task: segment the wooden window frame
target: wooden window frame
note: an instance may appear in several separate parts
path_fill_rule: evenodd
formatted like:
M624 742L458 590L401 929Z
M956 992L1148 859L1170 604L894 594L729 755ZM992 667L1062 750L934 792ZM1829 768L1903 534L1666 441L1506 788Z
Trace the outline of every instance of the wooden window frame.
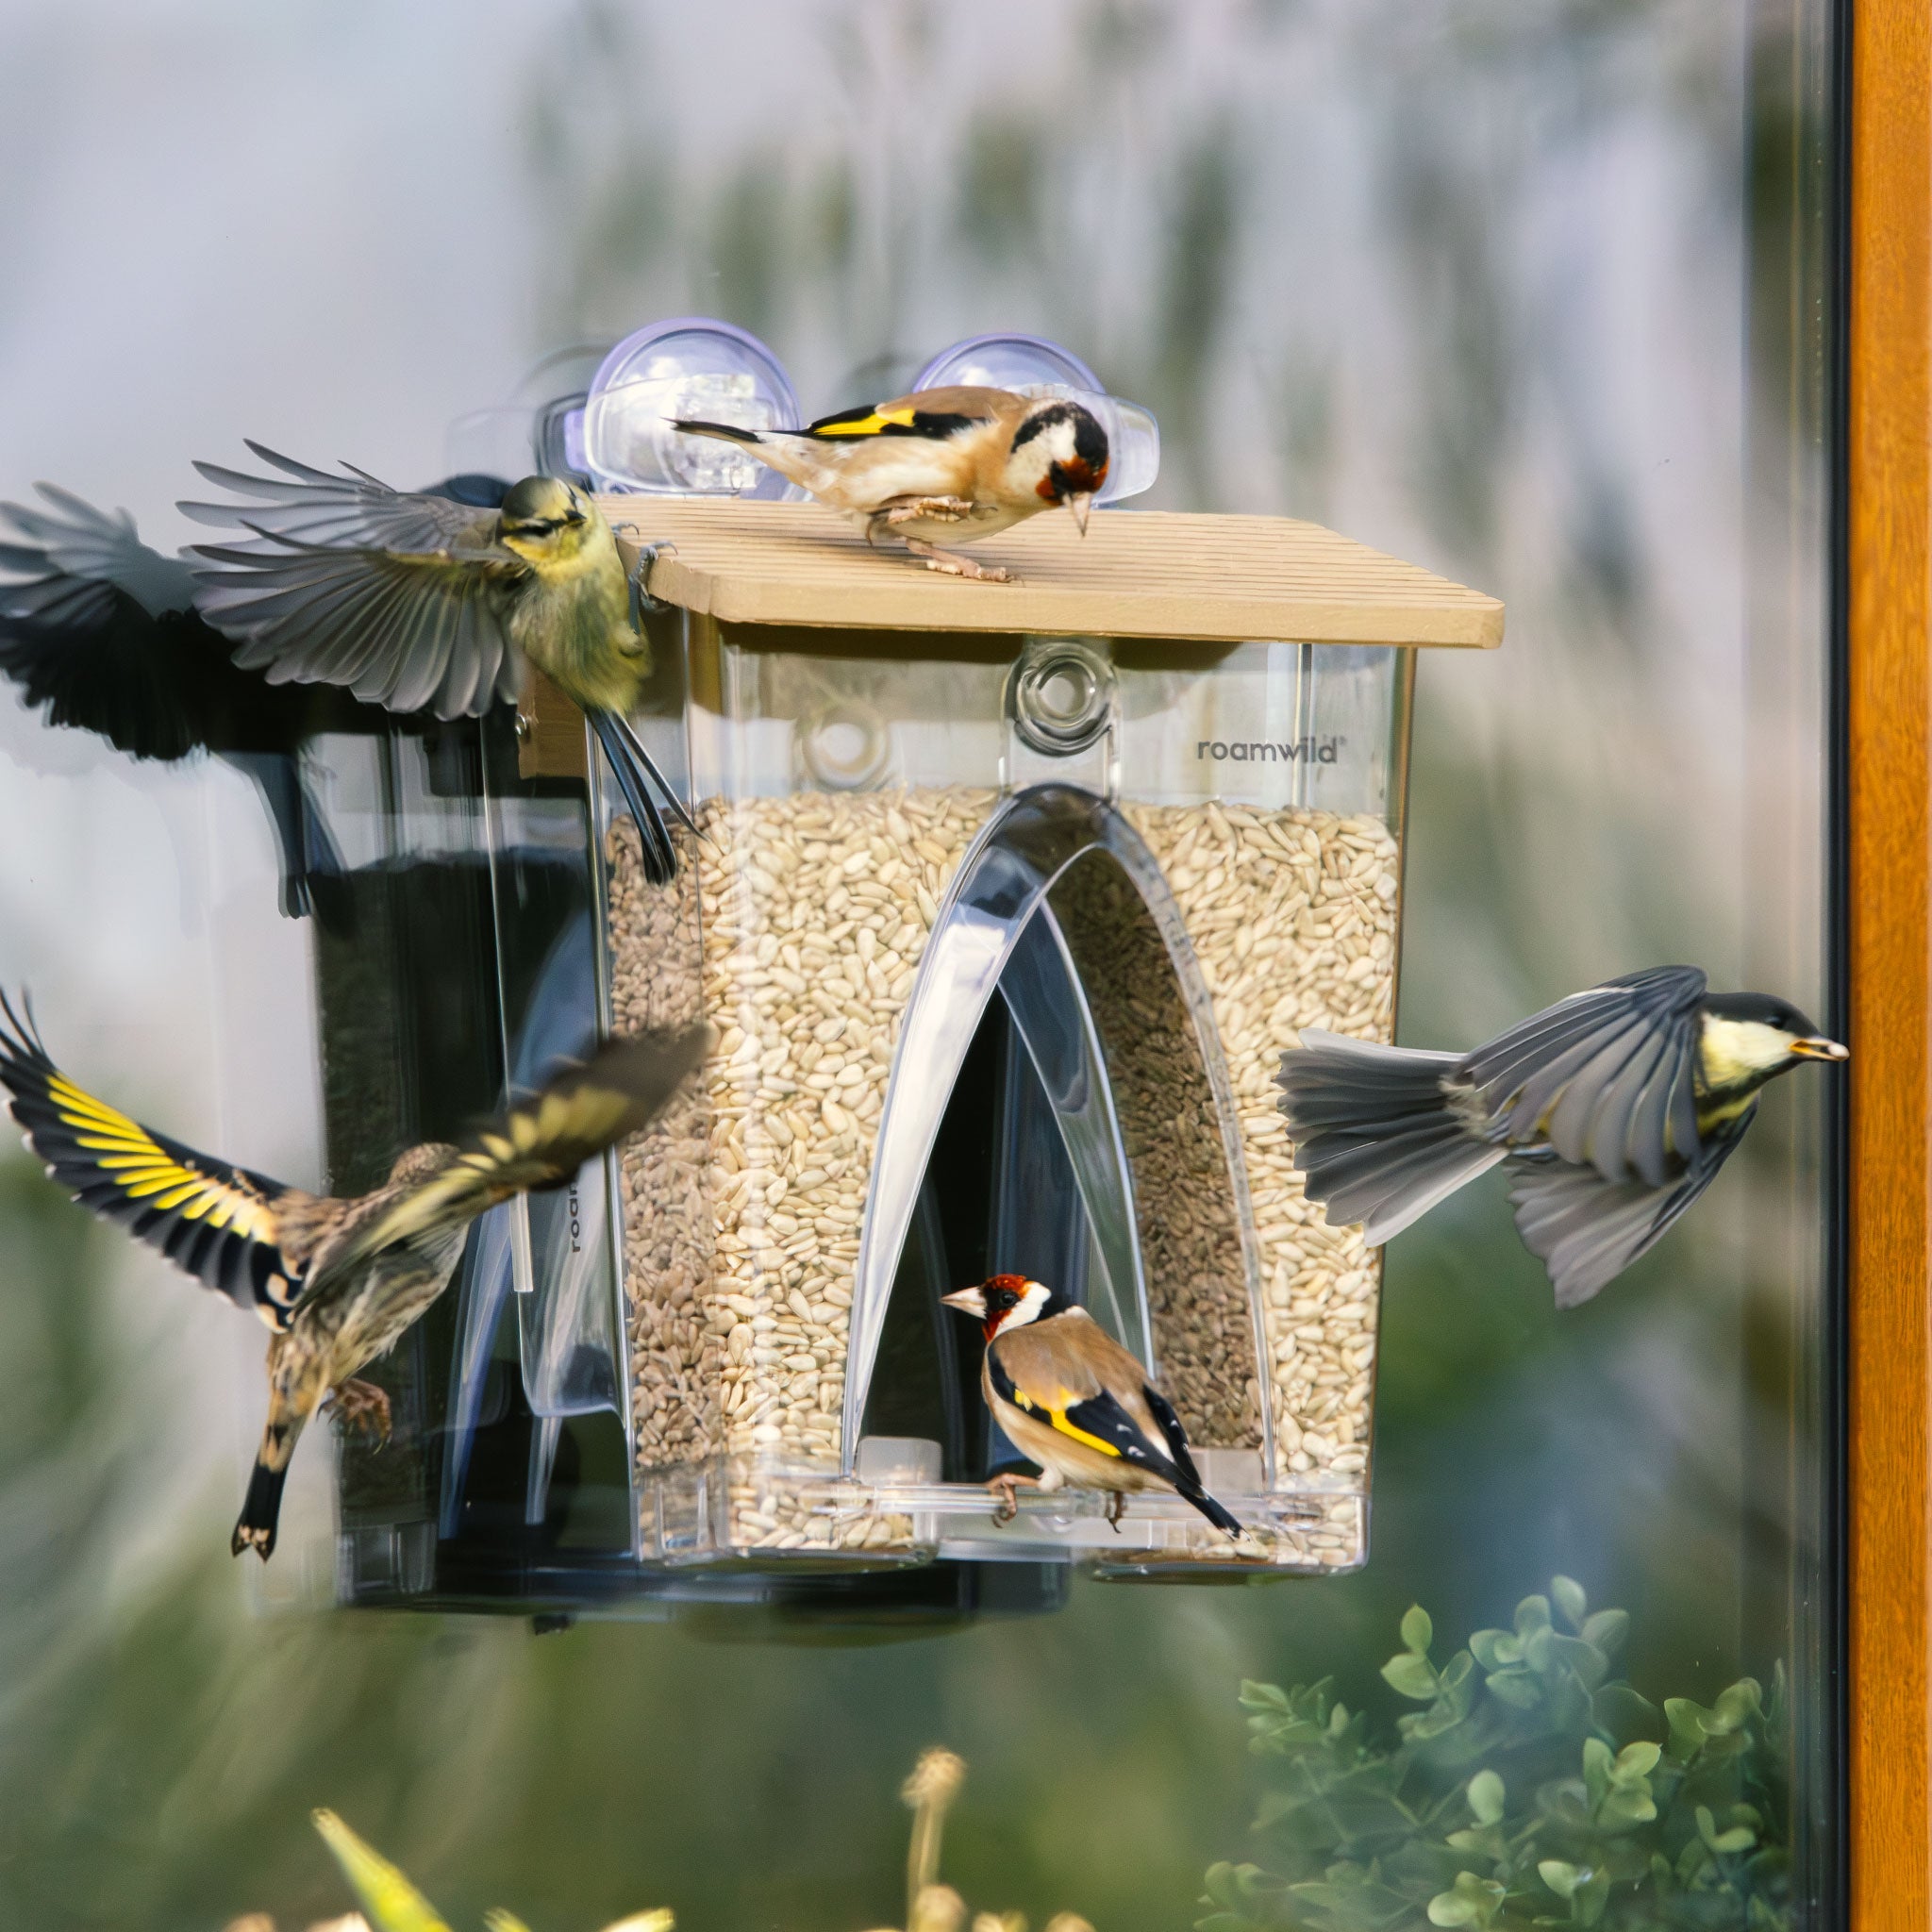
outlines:
M1928 918L1928 817L1932 815L1928 633L1932 448L1932 0L1855 0L1844 152L1849 162L1843 727L1845 993L1854 1056L1849 1085L1847 1269L1847 1839L1850 1916L1855 1932L1932 1925L1932 1791L1928 1791L1928 1101L1932 1062L1932 918Z

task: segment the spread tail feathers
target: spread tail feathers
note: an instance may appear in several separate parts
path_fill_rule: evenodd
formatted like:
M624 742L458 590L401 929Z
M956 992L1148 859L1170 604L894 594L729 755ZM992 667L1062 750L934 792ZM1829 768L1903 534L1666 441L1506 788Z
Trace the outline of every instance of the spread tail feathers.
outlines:
M287 1476L287 1468L273 1469L258 1459L252 1473L243 1506L231 1541L231 1552L237 1556L251 1547L266 1562L275 1548L280 1503Z
M1307 1028L1300 1048L1284 1054L1277 1077L1284 1114L1307 1197L1323 1205L1330 1224L1362 1224L1369 1244L1385 1242L1451 1193L1507 1158L1507 1148L1480 1140L1452 1108L1442 1081L1459 1064L1459 1056L1391 1048Z

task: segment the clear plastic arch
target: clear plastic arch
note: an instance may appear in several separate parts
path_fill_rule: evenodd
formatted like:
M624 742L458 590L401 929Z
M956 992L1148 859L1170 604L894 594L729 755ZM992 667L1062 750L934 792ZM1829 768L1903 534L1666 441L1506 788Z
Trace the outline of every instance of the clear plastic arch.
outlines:
M1139 1243L1133 1222L1131 1174L1105 1083L1105 1063L1088 1017L1074 1041L1047 1039L1060 974L1079 980L1046 897L1080 860L1101 853L1126 877L1158 930L1214 1102L1234 1227L1238 1227L1253 1354L1240 1371L1255 1378L1257 1435L1269 1484L1273 1471L1266 1376L1253 1375L1261 1351L1260 1259L1252 1226L1232 1085L1219 1045L1208 990L1189 945L1182 918L1151 851L1114 806L1084 789L1048 784L1019 792L995 813L968 850L941 910L906 1008L882 1114L856 1269L843 1402L844 1467L851 1471L895 1275L942 1116L984 1009L997 988L1004 993L1061 1120L1062 1132L1119 1305L1125 1282L1139 1303L1120 1308L1126 1339L1158 1372L1157 1345L1139 1259L1114 1259ZM1017 953L1022 971L1007 978Z

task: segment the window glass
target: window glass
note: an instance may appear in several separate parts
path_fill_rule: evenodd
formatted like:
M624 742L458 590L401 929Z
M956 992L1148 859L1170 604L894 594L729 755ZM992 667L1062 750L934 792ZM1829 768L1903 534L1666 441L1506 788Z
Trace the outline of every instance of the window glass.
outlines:
M39 478L131 513L155 546L208 540L175 505L209 492L191 460L247 466L243 439L412 487L520 455L523 422L646 322L714 314L771 343L811 415L894 395L946 345L985 330L1044 335L1159 419L1159 479L1130 507L1306 517L1504 600L1502 650L1419 653L1405 803L1399 1041L1459 1052L1570 992L1641 967L1684 961L1832 1023L1829 756L1834 9L1824 0L1587 0L1538 9L1490 0L1088 0L1058 6L653 5L52 8L14 21L0 75L7 270L0 357L0 496L27 505ZM1351 1573L1217 1589L1001 1565L875 1617L586 1583L603 1500L488 1614L398 1609L435 1540L391 1533L404 1494L450 1523L439 1430L465 1428L511 1531L552 1491L623 1496L626 1444L566 1356L545 1355L555 1426L491 1464L490 1426L522 1399L515 1322L458 1338L454 1298L395 1357L451 1416L377 1456L313 1430L291 1474L289 1544L266 1569L227 1550L261 1407L260 1330L61 1198L26 1154L0 1155L0 1922L207 1929L257 1910L297 1927L350 1908L308 1813L335 1810L466 1927L501 1904L543 1932L670 1905L687 1925L874 1926L904 1920L905 1774L931 1743L966 1759L942 1867L974 1911L1077 1912L1096 1926L1490 1924L1498 1912L1614 1924L1824 1924L1836 1893L1834 1068L1774 1083L1741 1150L1682 1224L1595 1300L1561 1312L1491 1174L1388 1246L1374 1382L1367 1562ZM165 1132L302 1188L369 1185L399 1147L493 1106L545 974L590 971L575 776L525 776L508 729L329 726L305 768L358 887L351 926L282 916L272 820L245 758L136 759L41 712L0 685L0 984L29 987L49 1051L82 1085ZM1393 676L1323 661L1332 704L1383 730ZM467 1265L513 1291L530 1240L503 1223ZM1366 1824L1335 1825L1341 1752L1360 1747ZM1536 1871L1469 1848L1538 1821ZM479 773L524 858L491 868ZM975 1079L1022 1064L1005 1032L974 1042ZM933 1272L934 1216L922 1196L906 1265ZM491 924L522 892L529 923L504 951ZM977 1392L935 1374L966 1432ZM550 1207L537 1257L575 1225Z

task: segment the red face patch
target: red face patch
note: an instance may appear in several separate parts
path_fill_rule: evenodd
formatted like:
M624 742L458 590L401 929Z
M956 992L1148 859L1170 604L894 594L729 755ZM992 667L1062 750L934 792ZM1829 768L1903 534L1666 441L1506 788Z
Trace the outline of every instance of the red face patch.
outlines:
M990 1341L1024 1297L1030 1284L1026 1277L1011 1274L1003 1274L989 1278L981 1287L987 1309L983 1324L986 1339Z
M1097 493L1105 482L1109 465L1103 463L1096 469L1081 458L1075 457L1066 461L1053 463L1046 475L1036 487L1038 492L1047 503L1058 504L1070 495Z

